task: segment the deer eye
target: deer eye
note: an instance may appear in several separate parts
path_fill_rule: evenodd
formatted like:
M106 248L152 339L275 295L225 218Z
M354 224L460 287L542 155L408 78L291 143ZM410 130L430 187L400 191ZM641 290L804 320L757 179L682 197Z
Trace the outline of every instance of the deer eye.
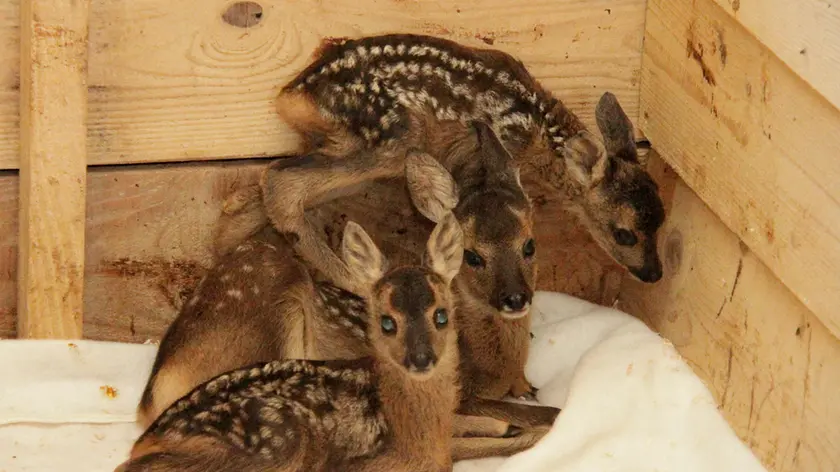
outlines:
M445 327L448 323L448 314L446 310L442 308L440 308L435 311L434 316L434 320L435 324L438 329Z
M527 258L533 257L536 251L535 240L532 238L526 241L522 248L523 256Z
M469 266L474 267L483 267L485 263L483 258L475 252L468 250L464 250L464 259Z
M634 246L638 242L637 238L635 234L629 230L620 228L613 231L613 236L617 244L624 246Z
M384 314L381 318L380 322L383 333L392 335L392 334L396 333L397 327L396 322L393 317Z

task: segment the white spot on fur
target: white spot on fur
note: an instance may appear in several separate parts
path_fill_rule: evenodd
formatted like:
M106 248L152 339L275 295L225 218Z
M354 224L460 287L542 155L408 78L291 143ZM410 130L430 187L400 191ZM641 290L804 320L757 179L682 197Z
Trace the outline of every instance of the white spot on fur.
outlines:
M255 295L259 295L260 294L260 290L259 286L255 285L252 287L252 291Z
M237 289L229 289L227 292L228 296L229 296L238 300L241 300L243 297L243 293L241 290Z
M254 270L253 266L252 266L248 264L244 264L241 268L242 272L249 273L253 271Z

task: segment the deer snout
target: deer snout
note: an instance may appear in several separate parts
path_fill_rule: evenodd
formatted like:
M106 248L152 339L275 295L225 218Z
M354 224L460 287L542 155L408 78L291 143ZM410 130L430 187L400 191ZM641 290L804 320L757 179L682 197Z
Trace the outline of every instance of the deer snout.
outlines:
M531 291L523 290L502 291L499 296L498 306L502 315L507 318L516 319L525 316L529 310L532 298Z
M661 260L658 255L656 239L656 234L648 235L644 248L644 257L642 266L628 267L629 272L636 278L641 281L647 283L654 283L660 280L663 276L663 269Z
M529 298L526 293L522 292L507 295L503 295L502 302L502 306L504 310L512 312L519 311L523 310L529 303Z
M659 281L662 277L663 273L661 264L659 263L647 265L637 269L636 268L630 269L631 273L641 281L648 283L653 283Z
M643 267L629 268L630 272L641 281L647 283L654 283L660 280L663 275L663 270L661 261L658 256L655 243L653 238L650 238L645 249L645 261Z
M436 355L429 349L421 349L423 350L414 351L408 354L406 364L410 372L423 373L431 369L437 361Z

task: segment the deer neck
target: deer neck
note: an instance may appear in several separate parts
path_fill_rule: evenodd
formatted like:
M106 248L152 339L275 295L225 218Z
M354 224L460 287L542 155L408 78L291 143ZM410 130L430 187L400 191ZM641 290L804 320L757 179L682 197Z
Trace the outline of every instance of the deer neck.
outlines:
M489 384L503 383L503 379L512 378L522 370L527 360L529 350L531 317L530 313L522 318L512 320L503 318L495 308L464 291L458 290L456 294L456 303L458 307L459 341L462 357L462 383L466 394L485 394L484 388L496 389Z
M458 352L454 336L448 351L429 378L422 380L416 379L408 374L404 368L384 359L376 359L374 366L377 376L382 412L391 431L391 440L398 453L421 460L432 459L436 462L444 463L450 452L449 440L452 436L452 420L459 401L458 368Z

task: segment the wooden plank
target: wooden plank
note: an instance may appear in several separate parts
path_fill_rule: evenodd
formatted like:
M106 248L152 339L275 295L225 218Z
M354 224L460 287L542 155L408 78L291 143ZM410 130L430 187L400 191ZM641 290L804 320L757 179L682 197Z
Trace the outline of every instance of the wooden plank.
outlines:
M676 185L668 219L662 232L665 277L652 287L625 278L617 307L636 315L671 341L713 392L723 413L736 432L772 472L807 472L840 470L840 404L835 400L840 387L840 342L827 329L720 220L683 182Z
M286 154L295 150L297 142L275 114L273 100L280 87L307 64L325 39L331 37L368 35L399 31L437 35L480 46L492 46L519 55L535 74L592 125L597 98L607 89L615 93L634 121L638 111L638 80L645 0L544 0L529 2L527 6L508 0L467 0L451 3L386 0L297 0L256 0L263 10L257 24L243 29L224 22L222 13L232 2L207 2L203 0L91 0L89 128L89 164L179 161ZM17 24L3 19L15 14L19 0L0 1L0 53L5 67L0 69L0 169L18 168L17 107L12 105L17 93Z
M211 241L223 199L237 188L254 183L266 161L239 160L231 163L97 167L88 172L84 337L95 339L140 342L160 337L193 287L213 261ZM535 194L537 205L537 240L541 261L539 288L564 291L598 303L611 304L617 295L623 269L613 265L582 228L560 208L560 203ZM342 199L315 212L335 249L346 221L351 219L363 225L395 262L416 262L432 226L412 213L403 184L397 183L377 185L357 197ZM18 180L14 175L0 176L0 337L14 337L15 289L16 217L11 208L16 208Z
M87 86L88 0L24 0L21 11L22 38L21 42L20 191L20 235L18 301L18 336L26 338L80 338L82 334L85 202Z
M829 100L836 107L840 108L840 83L837 79L837 74L840 69L840 6L831 1L821 0L716 0L714 1L734 17L771 50L795 72Z
M19 9L19 0L0 2L0 60L2 64L0 68L0 163L19 162L19 119L20 99L19 95L20 85L20 27L21 17ZM1 164L0 168L9 168L8 164Z
M712 0L677 2L650 0L647 21L641 92L641 126L647 136L682 178L756 254L835 335L840 334L840 215L840 161L835 157L840 154L840 111L804 82Z
M17 279L16 275L17 257L18 223L19 177L10 171L0 171L0 338L15 337L17 330Z

